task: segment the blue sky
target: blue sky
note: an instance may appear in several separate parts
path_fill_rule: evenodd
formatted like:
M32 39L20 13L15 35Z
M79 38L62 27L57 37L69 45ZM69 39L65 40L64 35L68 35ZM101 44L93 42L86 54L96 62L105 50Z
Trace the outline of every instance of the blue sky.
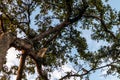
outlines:
M87 41L89 45L89 48L93 51L97 49L102 45L106 45L107 44L103 41L102 41L98 43L94 41L90 40L90 35L87 35L91 32L87 31L84 31L83 34L86 38L87 36ZM99 70L93 74L91 74L90 79L91 80L120 80L116 78L118 77L114 76L110 76L106 77L106 78L101 76L101 74L105 73L103 72L102 72ZM7 65L10 66L14 65L18 65L19 60L14 57L16 56L12 54L16 53L15 54L20 52L16 51L12 48L9 52L8 50L9 55L8 53L7 57L9 62L7 62ZM120 0L109 0L109 4L114 8L119 11L120 9ZM66 70L63 71L69 71L70 69L70 67L72 71L74 69L72 68L71 68L72 67L68 64L63 66ZM56 72L57 72L59 71L55 71L54 73L53 71L53 77L56 77L56 78L61 76L59 76L60 75L64 74L63 73L59 73L59 75L57 76L56 76ZM34 76L34 78L37 74L36 72L35 75L32 76L33 75L30 76L29 74L29 80L34 80L33 77ZM34 24L31 24L31 25L35 27ZM14 78L10 80L12 80L16 77L12 77ZM54 79L52 78L52 80L56 80ZM38 12L37 10L36 12ZM93 46L94 44L94 48Z
M119 11L120 9L120 0L109 0L109 2L108 3L112 6L110 7L114 8Z

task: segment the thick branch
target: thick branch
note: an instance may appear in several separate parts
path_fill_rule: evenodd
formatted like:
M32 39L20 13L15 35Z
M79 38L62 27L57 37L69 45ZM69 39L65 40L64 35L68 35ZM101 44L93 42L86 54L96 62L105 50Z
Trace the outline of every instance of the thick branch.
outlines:
M16 48L19 49L31 49L32 48L32 44L30 40L20 39L21 38L16 38L16 39L11 45L11 46Z
M10 47L11 43L13 43L16 38L16 36L15 36L11 33L4 33L0 35L0 71L2 68L2 66L6 59L5 58L7 51Z
M21 58L20 59L20 64L18 70L17 76L16 80L22 80L22 76L23 70L25 64L25 60L27 55L26 54L22 54Z
M33 42L35 40L40 40L45 37L52 33L54 33L60 30L69 24L71 23L64 21L66 22L64 22L59 25L58 25L52 29L50 29L46 31L40 35L36 36L38 37L33 38Z
M35 54L37 54L36 51L33 50L32 43L30 40L20 39L21 38L16 38L15 40L11 45L11 47L14 47L19 50L25 50L29 53L25 53L23 54L29 55L32 59L37 60L38 60L38 56Z
M73 23L81 19L82 16L86 10L88 6L84 6L80 11L79 15L74 18L69 20L69 23L68 21L64 21L64 22L58 25L52 29L50 29L46 31L40 35L36 36L38 37L33 38L33 42L34 41L38 40L36 41L40 40L45 37L52 33L54 33L58 31L59 31L65 27L69 26L68 25Z
M42 68L42 63L41 63L37 61L35 61L35 62L39 76L41 79L45 80L49 80L46 73Z
M47 73L46 75L42 69L42 60L41 62L42 58L40 58L34 50L30 50L28 55L34 60L37 68L37 71L40 77L41 78L45 80L48 80Z

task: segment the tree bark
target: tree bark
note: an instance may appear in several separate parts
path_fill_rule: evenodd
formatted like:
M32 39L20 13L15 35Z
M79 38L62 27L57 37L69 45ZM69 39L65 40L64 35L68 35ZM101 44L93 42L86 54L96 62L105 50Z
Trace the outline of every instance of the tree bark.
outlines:
M4 33L0 35L0 70L1 70L4 63L6 59L5 58L7 51L10 47L10 45L16 38L16 36L11 33Z
M25 64L25 60L27 55L23 53L22 54L22 55L20 59L20 62L18 70L17 76L16 80L22 80L22 76L23 70Z

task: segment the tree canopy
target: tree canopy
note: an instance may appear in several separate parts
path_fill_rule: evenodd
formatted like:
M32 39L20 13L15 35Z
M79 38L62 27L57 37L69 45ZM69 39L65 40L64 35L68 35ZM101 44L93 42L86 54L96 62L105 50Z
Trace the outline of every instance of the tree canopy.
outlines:
M64 76L59 80L61 80L72 77L88 78L92 71L93 72L99 69L105 68L106 67L108 68L107 73L108 75L111 74L115 73L119 75L120 75L120 64L119 66L120 60L120 12L116 11L116 10L111 8L111 6L106 2L109 0L52 0L1 0L0 3L0 65L1 73L3 73L3 77L0 77L3 80L10 79L10 75L15 74L13 75L17 75L16 80L26 79L27 78L26 73L27 71L30 75L35 73L35 68L36 66L39 76L35 79L44 80L49 80L51 76L47 74L53 71L58 67L60 67L65 64L69 62L79 67L79 70L75 73L71 72L67 72L65 76ZM12 47L13 47L18 50L21 51L21 55L18 55L18 58L20 58L20 62L19 66L12 66L10 70L7 69L7 66L3 66L6 60L5 59L6 53L7 55L7 50ZM103 41L107 43L108 45L101 46L98 50L94 51L92 51L88 48L88 44L85 36L84 38L82 34L83 30L88 30L92 32L91 37L91 39L98 42L102 40ZM81 60L85 62L84 64L88 66L87 70L81 63L79 63ZM77 52L76 53L72 53L72 52L73 47ZM17 36L22 34L22 37ZM106 64L104 65L100 65L104 63Z

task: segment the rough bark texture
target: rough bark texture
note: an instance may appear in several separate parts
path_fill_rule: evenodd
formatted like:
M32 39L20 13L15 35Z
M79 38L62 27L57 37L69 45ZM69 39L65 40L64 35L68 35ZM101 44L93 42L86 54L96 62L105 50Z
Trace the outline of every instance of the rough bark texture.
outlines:
M8 48L9 50L10 45L15 39L16 37L11 33L4 33L0 35L0 70L1 70L4 63L6 59L5 58Z
M26 54L22 54L22 56L20 58L20 62L18 70L17 76L16 80L22 80L22 75L25 63L26 57L27 55Z

